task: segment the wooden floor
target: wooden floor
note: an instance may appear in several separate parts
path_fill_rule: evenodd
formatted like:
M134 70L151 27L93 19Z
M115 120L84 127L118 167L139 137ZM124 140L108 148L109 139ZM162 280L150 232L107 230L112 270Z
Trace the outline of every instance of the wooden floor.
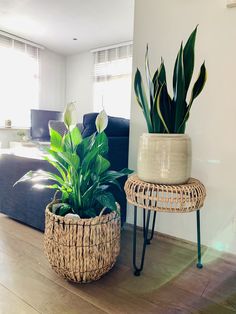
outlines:
M131 261L132 257L132 233L128 230L123 231L121 254L117 263L113 270L97 282L81 285L72 284L60 278L51 270L43 253L42 233L14 221L0 214L0 314L40 313L59 314L84 313L143 313L212 313L217 314L236 313L236 258L218 256L206 249L204 255L205 267L201 270L195 269L195 251L193 246L161 238L154 240L147 250L145 269L140 277L133 277Z

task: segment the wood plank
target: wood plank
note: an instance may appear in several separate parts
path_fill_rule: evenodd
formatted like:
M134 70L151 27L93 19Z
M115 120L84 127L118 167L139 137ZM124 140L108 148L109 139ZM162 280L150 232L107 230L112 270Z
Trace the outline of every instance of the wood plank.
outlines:
M140 277L133 276L132 265L132 233L128 230L122 231L121 254L114 269L97 282L84 285L72 284L61 278L52 271L43 253L43 234L33 229L18 223L0 214L0 283L11 297L41 313L118 313L138 313L215 313L236 313L236 261L206 249L204 256L206 263L202 270L195 268L196 256L196 250L183 245L177 245L172 241L159 238L154 240L147 250L144 271ZM141 249L142 234L138 232L139 250Z
M35 310L35 309L12 293L7 289L0 284L0 313L5 314L35 314L39 313L39 312Z
M106 313L89 303L56 283L52 280L57 277L45 262L44 257L41 251L25 242L13 237L13 236L1 231L0 236L0 283L17 296L29 304L41 313L55 314L58 313L78 313L78 309L85 313ZM5 243L6 253L2 252L3 248L3 243Z

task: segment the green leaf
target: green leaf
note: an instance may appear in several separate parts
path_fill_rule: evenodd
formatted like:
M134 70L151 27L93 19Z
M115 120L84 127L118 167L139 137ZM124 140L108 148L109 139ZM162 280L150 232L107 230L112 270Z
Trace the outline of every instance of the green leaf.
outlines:
M73 213L73 211L70 205L66 204L62 204L58 209L57 211L57 215L64 216L69 213Z
M154 98L155 96L155 92L158 88L159 83L158 82L159 70L157 69L154 74L152 81L154 86Z
M85 192L82 196L82 202L83 208L88 208L92 207L94 202L94 198L96 194L96 189L98 188L99 184L100 183L96 182L90 186Z
M77 126L75 127L70 131L72 142L74 147L76 147L80 144L82 140L82 136L80 131L78 127Z
M183 120L180 126L179 127L178 132L180 132L184 130L185 126L186 123L189 118L190 111L194 100L202 91L205 85L207 78L207 74L205 65L205 61L201 66L199 75L193 87L192 93L189 105L187 108L187 110Z
M98 150L98 154L102 155L103 156L107 154L109 149L108 143L108 139L105 133L106 132L101 132L103 133L98 133L95 138L95 142L94 145L96 146Z
M76 151L77 147L82 141L82 136L80 131L77 126L76 126L71 129L69 129L67 133L64 135L63 140L64 151L68 151L72 152Z
M49 128L50 136L50 146L52 150L56 152L60 152L63 151L62 142L62 137L57 131L52 128Z
M143 86L141 74L139 70L137 69L134 80L134 88L138 104L139 104L144 114L146 121L149 133L152 133L153 131L150 114L150 107L148 103L145 91Z
M161 66L160 66L158 78L160 88L165 82L166 85L166 72L164 62L162 58L161 62Z
M160 104L158 104L158 115L160 110L162 115L168 130L169 130L170 134L174 132L174 127L172 119L173 110L172 109L172 102L170 97L168 93L166 84L164 83L162 87L159 96L160 94L159 100Z
M151 77L149 64L148 49L148 45L146 46L145 63L146 77L148 88L150 100L151 109L152 108L154 100L154 85L152 80Z
M134 172L133 171L126 168L119 171L109 170L105 172L105 173L101 175L100 180L100 182L105 183L105 182L109 182L130 174Z
M166 132L169 133L171 133L170 132L166 123L167 120L170 124L169 119L170 121L169 112L169 103L167 102L167 98L168 92L167 94L166 84L163 84L160 90L160 92L157 98L156 105L157 107L157 111L161 121L164 126ZM165 117L163 117L162 109L164 111Z
M83 161L83 160L87 154L93 147L95 143L95 139L99 136L96 137L96 133L95 133L90 136L85 138L83 138L82 142L78 145L77 149L77 153L79 156L81 161Z
M100 155L98 155L95 162L94 169L95 173L98 175L99 175L103 173L107 170L108 170L110 166L110 162L106 159Z
M194 69L195 55L195 45L197 30L198 25L191 34L184 48L183 53L184 74L185 78L185 97L186 97L188 90L192 77Z
M98 156L98 151L97 149L93 147L92 150L89 151L85 156L83 160L81 165L82 171L83 174L87 174L85 173L87 172L89 168L91 168L92 163L95 163L96 159L97 154Z
M176 74L176 85L174 97L174 101L176 108L175 107L176 112L175 123L175 131L177 131L183 120L187 109L186 107L185 94L185 79L184 75L183 56L183 48L182 43L177 57Z
M75 153L67 152L59 152L58 155L62 159L70 166L76 170L76 172L79 166L80 162L79 156Z
M207 78L207 74L205 65L205 61L201 66L199 75L193 87L190 103L191 105L194 100L202 91L205 85Z
M97 196L96 199L102 206L103 207L105 207L111 209L113 211L115 211L117 208L116 204L115 199L112 193L108 192L104 192L104 193Z
M57 170L61 175L64 181L65 180L66 182L66 174L67 170L62 166L60 164L56 159L51 159L54 157L50 156L44 156L44 159L50 163L53 167L57 169Z
M56 181L57 182L61 185L64 185L64 180L57 175L43 170L38 170L36 171L30 171L27 173L14 184L14 186L19 183L27 181L38 182L46 180Z

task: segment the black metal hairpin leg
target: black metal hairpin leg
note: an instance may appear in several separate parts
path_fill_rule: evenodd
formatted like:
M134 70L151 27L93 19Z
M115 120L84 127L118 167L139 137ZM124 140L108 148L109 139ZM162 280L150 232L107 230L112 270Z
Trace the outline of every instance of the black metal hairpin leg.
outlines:
M201 239L200 222L200 210L198 210L196 211L197 221L197 241L198 251L198 255L197 268L201 269L203 266L201 260Z
M154 235L154 231L156 218L156 211L154 211L153 216L152 228L151 233L149 238L147 233L147 245L150 245ZM143 226L147 225L146 224L146 211L147 210L143 209ZM145 237L145 228L143 228L143 237ZM147 232L148 234L148 229Z
M150 217L151 210L148 210L147 219L146 223L143 226L144 231L143 250L142 248L141 262L139 267L137 267L136 262L136 242L137 216L137 208L138 207L134 206L134 221L133 240L133 259L134 275L136 276L140 276L140 274L143 268L145 255L146 248L148 237L148 232Z

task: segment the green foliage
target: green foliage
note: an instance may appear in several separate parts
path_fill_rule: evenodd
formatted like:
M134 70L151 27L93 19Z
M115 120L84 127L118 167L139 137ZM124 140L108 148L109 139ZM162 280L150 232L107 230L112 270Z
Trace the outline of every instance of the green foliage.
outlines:
M111 211L116 210L116 206L114 197L108 190L111 185L119 186L117 179L133 172L128 169L124 169L120 171L113 171L109 170L110 164L106 157L108 150L108 140L104 130L105 123L101 123L101 117L97 117L100 119L99 130L89 137L83 139L79 130L76 126L67 125L67 132L62 136L54 130L50 129L51 144L50 148L46 149L46 153L45 160L49 162L56 170L57 174L41 170L35 171L30 171L23 176L17 183L25 181L31 181L35 183L40 182L40 187L45 188L54 189L61 192L61 205L56 204L54 207L54 212L60 215L64 215L68 213L72 213L77 214L83 218L93 217L100 214L101 210L108 209ZM71 119L67 113L67 124ZM46 180L46 184L41 183ZM104 118L104 113L102 119Z
M182 42L175 63L173 75L173 97L171 98L168 91L166 79L166 72L163 59L162 58L160 67L155 72L154 76L151 77L149 66L148 53L148 45L146 50L145 61L146 78L148 91L148 97L147 97L139 69L137 69L134 80L134 88L138 104L141 108L145 117L149 134L150 133L184 133L186 125L194 99L200 94L204 87L207 77L205 63L202 64L198 78L195 83L194 83L189 101L187 101L188 94L194 70L195 54L195 45L197 30L197 26L188 39L184 47Z

